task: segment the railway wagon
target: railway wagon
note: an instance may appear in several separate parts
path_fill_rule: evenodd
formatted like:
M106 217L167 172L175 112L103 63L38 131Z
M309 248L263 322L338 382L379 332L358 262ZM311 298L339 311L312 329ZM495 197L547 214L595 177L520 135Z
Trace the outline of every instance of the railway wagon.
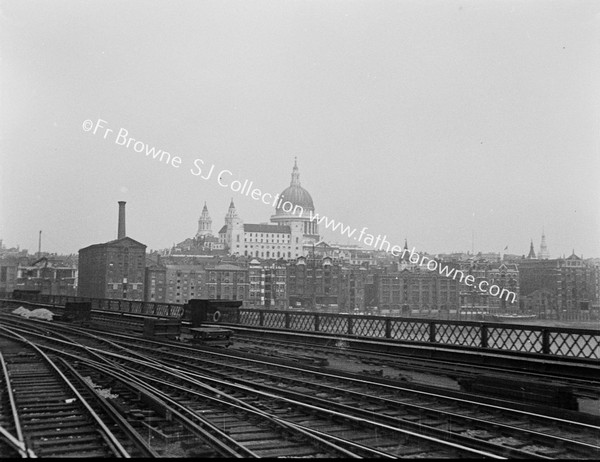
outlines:
M65 310L77 317L75 311L81 311L81 306L85 305L90 307L83 311L89 312L91 308L95 314L93 318L97 321L101 318L110 323L110 318L120 314L119 318L112 321L112 326L116 328L120 322L130 329L139 330L145 337L182 338L187 339L193 343L209 345L227 346L231 344L232 330L221 327L213 324L238 323L240 318L239 309L242 305L242 301L214 299L191 299L185 305L154 302L149 302L121 299L93 299L84 297L60 296L43 294L38 290L13 290L12 299L60 306L64 304ZM66 309L70 305L74 305L72 310Z
M239 309L243 301L229 300L203 299L191 299L184 307L183 321L190 324L189 330L192 337L191 341L195 343L213 346L228 346L232 344L231 338L233 333L231 329L215 326L213 324L230 323L237 323L239 320Z

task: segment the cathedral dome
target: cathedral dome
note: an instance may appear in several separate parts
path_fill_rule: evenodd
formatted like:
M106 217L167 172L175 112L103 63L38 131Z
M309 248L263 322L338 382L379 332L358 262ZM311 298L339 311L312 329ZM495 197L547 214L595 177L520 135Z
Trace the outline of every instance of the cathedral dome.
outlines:
M295 162L292 173L291 185L283 191L280 196L283 200L279 200L276 206L276 214L278 215L289 214L285 211L293 208L288 205L283 206L287 202L291 203L294 207L301 206L304 211L314 211L314 207L313 200L309 192L300 185L297 163Z

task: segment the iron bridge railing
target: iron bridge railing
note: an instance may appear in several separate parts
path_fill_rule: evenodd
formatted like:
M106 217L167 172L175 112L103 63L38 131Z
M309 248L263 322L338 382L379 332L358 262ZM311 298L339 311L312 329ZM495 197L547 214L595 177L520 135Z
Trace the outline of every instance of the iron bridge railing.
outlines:
M443 345L449 345L572 357L600 359L600 330L557 327L527 326L517 324L423 319L311 312L233 308L223 313L218 322L276 329L286 329L303 332L325 333L346 336L385 339ZM4 298L27 300L45 304L64 306L66 302L90 301L92 309L162 317L188 318L189 314L185 310L185 305L149 302L26 293L18 294L16 290L14 294L4 294Z
M293 330L297 331L333 334L345 336L375 338L444 345L451 345L552 355L600 359L600 330L556 327L528 326L514 324L390 317L309 312L250 309L240 309L240 325Z

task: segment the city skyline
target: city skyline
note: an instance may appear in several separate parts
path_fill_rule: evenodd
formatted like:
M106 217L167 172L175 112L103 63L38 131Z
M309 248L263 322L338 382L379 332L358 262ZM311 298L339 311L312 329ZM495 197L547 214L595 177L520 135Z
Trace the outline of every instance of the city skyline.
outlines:
M5 245L37 250L38 232L42 229L42 251L71 254L89 245L117 238L117 200L127 201L127 235L154 249L163 249L194 235L205 201L217 232L232 197L244 223L267 223L275 209L191 174L195 158L274 194L288 186L294 157L298 157L302 185L314 198L315 211L354 228L368 227L371 233L431 254L465 251L483 251L527 255L532 238L537 253L544 231L551 259L574 252L587 258L600 257L599 174L600 66L600 7L594 2L291 2L207 2L153 3L151 9L139 2L5 2L2 12L2 67L0 237ZM135 140L182 158L178 167L134 150ZM81 124L101 118L112 134L86 132ZM344 242L340 235L322 228L320 233L327 242ZM122 128L134 140L129 147L116 141Z

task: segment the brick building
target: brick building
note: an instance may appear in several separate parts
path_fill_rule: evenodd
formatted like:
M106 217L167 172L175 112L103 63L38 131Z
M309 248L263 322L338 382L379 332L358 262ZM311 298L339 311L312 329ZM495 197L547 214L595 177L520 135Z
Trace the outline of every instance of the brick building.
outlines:
M315 310L321 307L338 307L340 292L342 288L342 269L340 265L329 257L300 257L287 265L287 290L290 308L302 308Z
M77 294L78 267L76 259L71 256L45 256L35 260L31 259L29 263L20 265L18 271L17 288L23 290L38 290L43 294L73 296Z
M257 308L274 309L284 309L288 307L287 286L287 266L285 262L281 260L273 260L261 262L257 259L253 259L249 262L248 269L249 287L248 304Z
M220 264L215 266L206 268L206 298L215 299L240 300L247 301L249 297L249 292L248 269L242 267L230 264Z
M373 279L373 274L365 266L357 265L352 265L342 268L341 274L339 294L339 307L342 312L357 313L363 313L372 300L368 300L369 291L368 286Z
M420 267L404 268L400 271L384 271L375 275L375 283L378 308L382 314L397 314L408 315L414 312L428 314L457 310L459 302L459 289L457 281Z
M19 258L12 256L5 256L0 258L0 292L11 292L16 289L19 263Z
M144 292L145 256L146 246L128 237L124 237L106 243L92 245L79 250L79 276L78 295L86 297L120 299L143 300Z
M144 290L146 246L125 235L125 202L119 202L119 217L117 239L105 243L92 245L79 250L79 274L78 295L86 297L120 299L144 300Z

